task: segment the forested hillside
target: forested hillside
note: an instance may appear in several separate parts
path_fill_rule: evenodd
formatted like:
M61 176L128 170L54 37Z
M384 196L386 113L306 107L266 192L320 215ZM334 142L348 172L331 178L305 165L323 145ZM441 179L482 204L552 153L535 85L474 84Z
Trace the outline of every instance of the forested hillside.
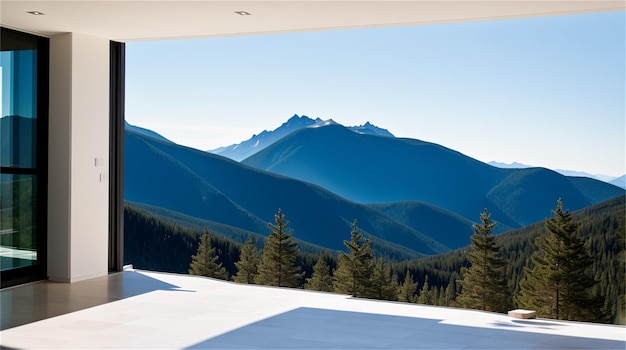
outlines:
M580 224L578 231L587 242L588 249L593 258L593 264L589 267L591 275L600 282L594 286L593 294L605 296L605 305L609 315L608 319L612 320L616 317L619 286L623 286L625 275L624 266L620 266L620 259L618 255L624 250L624 243L618 242L618 230L624 223L626 197L622 196L572 213L574 221ZM407 270L415 276L419 284L423 283L424 277L428 275L430 286L436 286L443 291L449 288L459 293L460 287L456 284L462 266L468 266L468 262L465 252L468 248L463 248L451 252L416 260L403 262L395 265L396 276L402 281ZM506 261L506 277L514 297L519 294L519 282L523 275L524 267L530 263L530 257L538 249L534 243L536 238L547 234L544 222L540 222L520 229L510 231L496 236L495 240L501 248L501 255ZM491 217L496 221L497 217Z
M132 264L135 268L148 270L181 273L188 273L191 256L195 254L198 248L198 243L207 222L202 220L191 221L191 224L173 223L168 219L153 214L132 204L126 204L124 210L124 264ZM220 234L216 234L212 230L211 243L216 249L218 260L226 269L229 277L236 273L235 262L239 260L242 243ZM299 252L297 259L304 272L309 275L316 260L320 249L300 241L299 246L304 245L304 250ZM259 249L264 246L265 237L261 235L250 235Z

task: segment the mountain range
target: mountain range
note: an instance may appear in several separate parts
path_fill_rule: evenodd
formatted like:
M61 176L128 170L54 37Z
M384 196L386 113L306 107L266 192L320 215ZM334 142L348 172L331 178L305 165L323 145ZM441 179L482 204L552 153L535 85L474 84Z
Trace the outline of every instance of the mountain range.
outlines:
M357 219L360 228L380 254L399 259L435 254L467 245L473 231L471 226L485 207L491 212L498 232L540 221L550 216L558 198L562 198L568 209L574 210L624 194L624 190L593 179L568 177L544 168L500 169L478 161L442 146L417 140L378 136L353 130L330 121L318 121L288 134L242 162L175 144L142 129L127 128L125 150L125 200L138 203L162 212L176 213L168 216L192 217L211 223L226 235L230 232L248 232L265 235L277 209L281 207L295 232L294 237L315 247L337 250L343 248L342 240L348 239L352 220ZM294 116L290 119L302 121L303 117Z
M372 245L391 257L398 258L417 257L446 251L451 249L427 235L398 221L381 211L367 205L349 201L318 186L253 168L226 158L161 140L132 131L125 130L125 200L163 208L193 217L261 234L268 235L268 226L278 209L282 209L295 232L294 237L322 248L337 250L343 247L343 239L349 239L351 225L354 219L358 219L358 225L365 235L372 239Z
M550 216L557 199L561 198L572 211L624 194L624 189L593 179L578 177L568 177L545 168L503 169L491 166L439 145L413 139L380 137L355 133L340 125L330 125L323 128L306 128L295 132L241 162L246 165L319 185L343 197L359 203L386 203L410 201L425 202L473 221L483 208L488 208L495 220L508 227L516 228L530 224Z
M290 134L303 128L324 126L337 123L331 119L327 120L323 120L319 118L314 119L310 118L305 115L301 116L295 114L279 127L271 131L264 130L257 135L253 135L250 139L243 141L239 143L210 150L208 152L224 156L237 161L241 161L264 149L273 143ZM561 169L551 169L561 174L568 176L587 177L603 181L620 187L626 189L626 174L619 177L598 174L591 174L586 172ZM395 137L392 133L387 130L367 122L359 126L349 126L348 129L360 134L366 134L390 137ZM501 168L530 168L535 166L515 162L511 163L504 163L495 161L491 161L486 164Z

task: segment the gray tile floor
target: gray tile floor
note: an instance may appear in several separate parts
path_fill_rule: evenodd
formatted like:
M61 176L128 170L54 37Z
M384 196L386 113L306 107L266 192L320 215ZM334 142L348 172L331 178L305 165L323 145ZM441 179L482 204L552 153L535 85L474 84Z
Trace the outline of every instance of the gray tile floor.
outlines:
M111 275L71 284L45 281L28 284L12 288L8 288L0 292L0 305L2 309L0 325L0 330L6 329L40 320L81 310L130 297L157 290L165 290L177 287L141 274L132 274L116 273Z
M419 348L434 349L626 349L626 327L538 319L534 320L511 319L507 315L468 310L356 299L336 294L238 284L191 276L138 271L127 271L123 273L72 284L39 283L1 291L2 325L0 344L3 348L52 348L75 349L104 348L145 349L166 348L213 349L253 348L260 349L300 348L307 349L415 349Z

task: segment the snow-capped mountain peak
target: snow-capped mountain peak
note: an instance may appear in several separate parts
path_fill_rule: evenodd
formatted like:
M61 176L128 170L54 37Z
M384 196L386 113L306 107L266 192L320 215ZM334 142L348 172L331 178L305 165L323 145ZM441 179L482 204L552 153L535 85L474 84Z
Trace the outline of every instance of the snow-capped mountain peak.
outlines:
M305 115L300 116L295 114L279 127L272 131L263 130L260 134L254 135L249 139L240 143L207 151L209 152L227 157L236 161L240 161L262 150L286 136L294 132L304 128L317 128L332 125L341 125L332 119L324 120L319 118L313 119ZM388 137L393 137L395 136L385 129L379 128L367 121L364 125L347 127L350 130L359 134L365 134Z

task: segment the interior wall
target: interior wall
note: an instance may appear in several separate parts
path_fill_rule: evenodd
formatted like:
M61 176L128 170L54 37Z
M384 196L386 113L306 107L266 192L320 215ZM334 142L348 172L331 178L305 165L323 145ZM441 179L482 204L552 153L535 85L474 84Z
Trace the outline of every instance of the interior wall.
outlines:
M70 282L106 275L108 271L108 231L109 115L109 40L78 33L68 33L52 36L50 42L49 182L48 249L48 275L51 280Z

